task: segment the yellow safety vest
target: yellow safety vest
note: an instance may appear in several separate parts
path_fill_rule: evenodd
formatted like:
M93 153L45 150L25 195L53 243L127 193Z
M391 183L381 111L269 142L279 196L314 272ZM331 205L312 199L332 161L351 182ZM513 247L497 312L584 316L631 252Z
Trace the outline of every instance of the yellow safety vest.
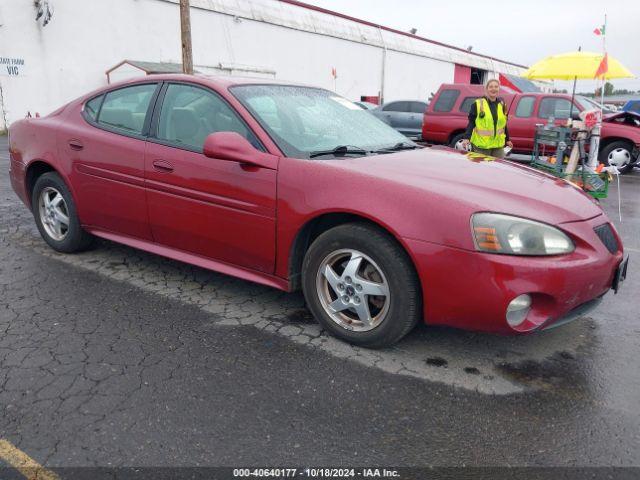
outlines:
M503 103L499 101L496 109L497 117L497 122L494 129L494 120L487 101L484 97L475 100L477 112L474 129L470 140L473 145L482 149L486 149L501 148L505 146L506 137L505 133L505 129L507 122L507 117L504 111ZM481 112L485 112L483 116Z

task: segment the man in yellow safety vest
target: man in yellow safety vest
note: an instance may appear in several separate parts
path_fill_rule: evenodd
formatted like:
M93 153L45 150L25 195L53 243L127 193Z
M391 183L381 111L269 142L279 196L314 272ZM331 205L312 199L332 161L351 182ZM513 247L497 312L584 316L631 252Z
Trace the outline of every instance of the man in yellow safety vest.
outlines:
M506 107L503 100L498 97L500 85L498 80L492 79L485 84L485 96L477 99L471 106L469 113L469 122L463 138L463 144L466 148L471 143L473 151L498 158L503 158L505 145L513 149L513 145L509 138L507 127L507 118Z

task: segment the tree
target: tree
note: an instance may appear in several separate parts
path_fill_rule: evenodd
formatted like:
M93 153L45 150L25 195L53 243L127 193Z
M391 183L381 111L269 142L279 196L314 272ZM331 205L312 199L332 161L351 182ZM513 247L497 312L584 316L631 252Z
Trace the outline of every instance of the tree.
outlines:
M608 82L605 82L604 89L604 96L609 96L613 95L614 91L614 87L612 83ZM595 93L597 97L601 97L602 93L602 89L598 88Z

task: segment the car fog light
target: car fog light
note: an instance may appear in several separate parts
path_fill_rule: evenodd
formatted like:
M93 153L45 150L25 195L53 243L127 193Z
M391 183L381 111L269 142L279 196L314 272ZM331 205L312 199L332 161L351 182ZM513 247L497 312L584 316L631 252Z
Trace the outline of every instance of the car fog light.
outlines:
M527 294L523 294L513 299L509 304L506 311L506 320L511 327L515 327L521 324L525 319L531 307L531 297Z

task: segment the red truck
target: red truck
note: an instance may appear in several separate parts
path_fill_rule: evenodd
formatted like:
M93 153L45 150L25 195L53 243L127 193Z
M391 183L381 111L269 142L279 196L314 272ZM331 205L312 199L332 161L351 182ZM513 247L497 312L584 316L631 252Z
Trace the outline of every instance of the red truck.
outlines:
M510 138L514 145L514 153L530 154L533 149L536 124L546 124L553 115L557 124L565 123L570 114L571 96L564 94L536 93L518 93L503 87L500 95L504 100L508 110L508 129ZM461 141L467 125L469 110L474 100L483 95L484 90L482 85L456 84L443 84L425 111L422 130L423 140L432 143L447 144L454 148ZM617 165L622 173L630 172L639 160L640 152L640 115L629 111L605 115L601 132L601 141L599 159L601 163ZM573 113L599 108L596 103L585 97L577 95L574 99Z

